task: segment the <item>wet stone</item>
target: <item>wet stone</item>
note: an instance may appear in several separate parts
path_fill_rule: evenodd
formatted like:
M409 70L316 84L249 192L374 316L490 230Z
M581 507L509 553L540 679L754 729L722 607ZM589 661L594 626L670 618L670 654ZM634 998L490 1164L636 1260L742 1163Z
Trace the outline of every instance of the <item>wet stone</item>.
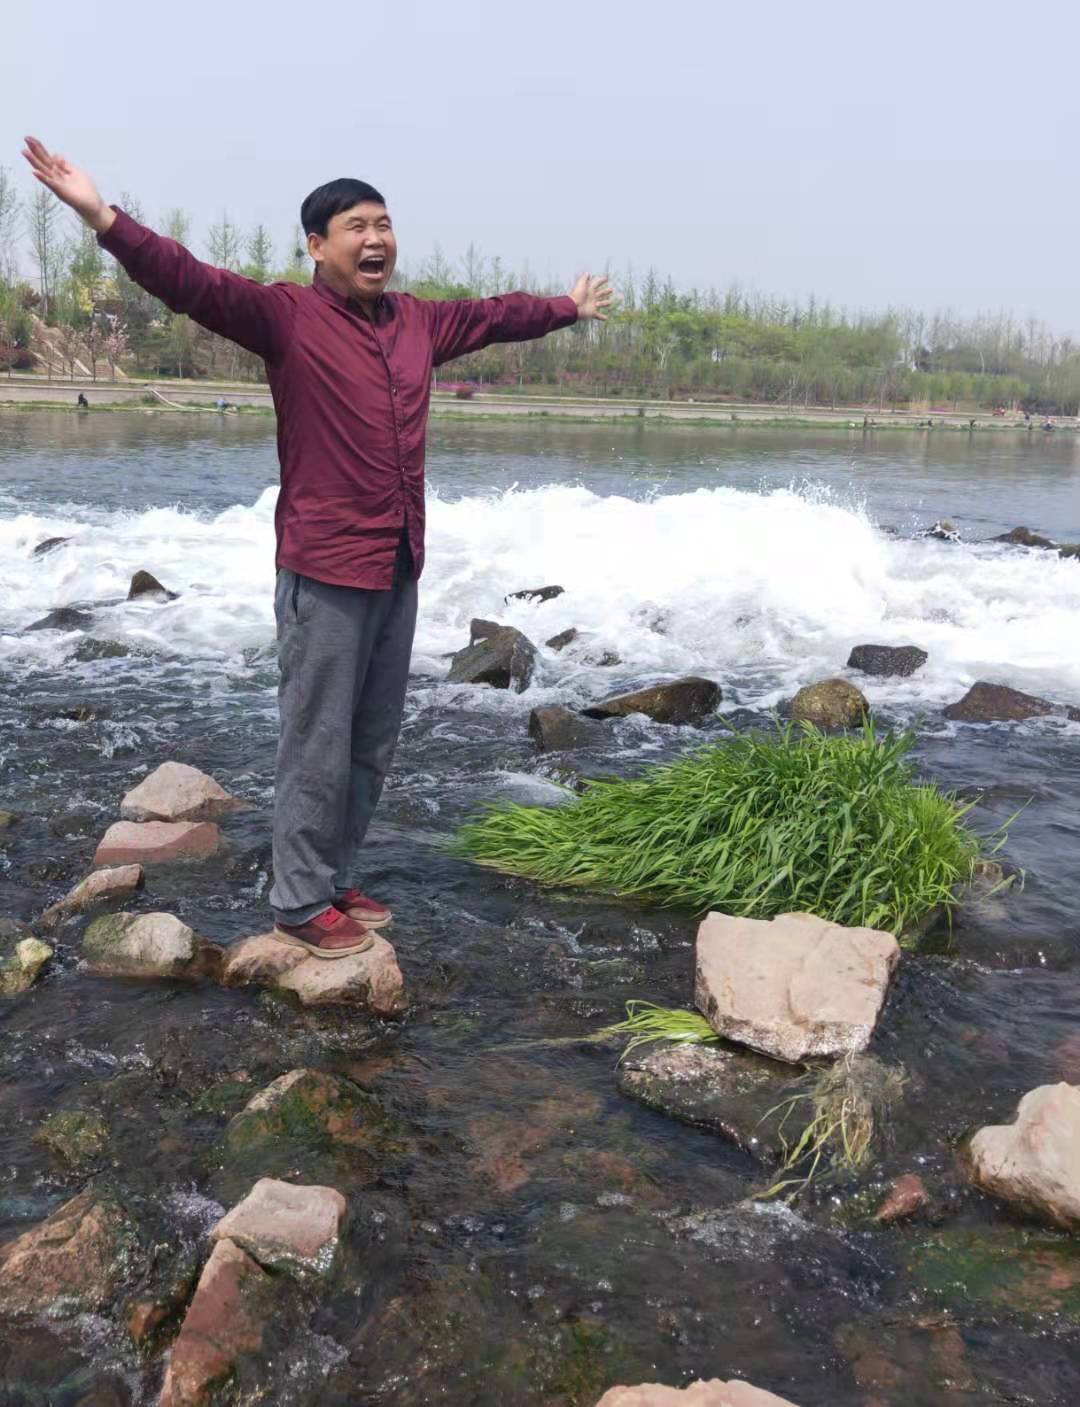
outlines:
M119 865L131 863L153 864L182 859L202 859L214 855L220 848L221 834L217 825L211 822L164 822L158 821L136 822L120 821L110 827L97 848L94 860L95 865Z
M52 959L54 952L50 945L30 935L17 942L9 955L0 957L0 997L16 996L28 990L33 984L41 971ZM0 951L6 946L0 936Z
M1024 526L1019 526L992 539L992 541L1031 548L1048 549L1056 548L1057 544L1051 539Z
M943 710L944 716L952 720L971 722L1022 721L1030 718L1053 715L1080 722L1080 709L1054 703L1009 687L978 680L963 697Z
M928 652L916 646L895 647L884 645L867 644L854 647L850 653L846 666L874 676L885 677L895 676L909 677L927 663Z
M581 711L586 718L603 719L643 714L661 724L682 725L697 723L715 712L722 699L722 690L714 681L697 677L688 677L599 701Z
M403 979L393 946L378 934L372 946L364 951L331 961L320 959L270 933L244 939L225 950L221 981L228 987L258 985L292 993L303 1006L357 1006L386 1017L399 1016L407 1007Z
M133 1246L132 1227L116 1202L88 1188L20 1237L0 1247L0 1315L59 1314L104 1308L117 1288Z
M550 585L541 587L518 590L510 593L504 598L508 602L512 600L520 600L541 603L554 599L564 593L564 587L557 585Z
M787 714L793 721L810 723L822 729L849 728L860 725L870 710L868 701L858 688L845 679L833 678L811 683L799 690L787 706Z
M1080 1231L1080 1087L1063 1082L1034 1089L1021 1098L1013 1124L981 1128L969 1142L967 1157L971 1179L982 1191L1011 1203L1054 1225Z
M734 1051L717 1046L686 1043L662 1043L622 1061L617 1072L620 1091L659 1111L688 1124L712 1130L761 1159L779 1158L783 1150L776 1105L783 1100L794 1073L789 1066L751 1052ZM789 1143L796 1142L801 1130L796 1119L788 1119L783 1132Z
M107 1151L109 1143L109 1129L103 1117L95 1112L78 1110L57 1111L45 1119L34 1135L34 1142L44 1146L57 1159L72 1166L78 1166L99 1161Z
M875 1220L883 1224L890 1224L896 1221L909 1218L928 1207L931 1200L930 1195L921 1177L916 1174L908 1173L896 1178L891 1184L875 1215Z
M536 656L535 646L519 631L512 627L503 627L453 655L447 678L449 683L486 684L496 688L523 692L531 682Z
M602 723L581 717L563 706L544 706L531 711L528 727L529 735L538 745L541 751L566 751L584 747L598 746L609 740L611 735Z
M83 953L90 971L98 975L149 977L196 977L205 975L210 964L207 959L220 950L198 939L190 927L173 915L165 913L135 914L121 912L102 916L92 922L83 936Z
M88 629L94 617L88 612L70 607L62 607L54 610L44 617L26 627L27 632L46 630L72 631Z
M71 540L67 537L52 537L44 540L35 546L32 553L32 557L42 557L54 551L59 547Z
M470 625L470 645L474 645L479 641L486 639L495 634L504 627L497 622L481 618L472 618Z
M907 1268L915 1286L945 1306L969 1315L973 1306L1022 1315L1057 1314L1080 1323L1080 1244L1075 1237L1044 1230L1030 1230L1009 1226L988 1226L975 1229L950 1228L915 1240L908 1251Z
M163 763L123 797L120 809L121 817L128 821L212 821L243 808L244 803L228 794L212 777L194 767L173 761Z
M38 921L39 927L51 928L71 914L86 912L100 904L125 900L140 890L144 883L144 872L141 865L132 864L94 871L77 885L62 899L45 910Z
M226 1238L238 1245L267 1269L280 1270L304 1277L328 1275L333 1267L338 1247L341 1226L346 1210L345 1198L333 1188L289 1183L270 1178L258 1180L246 1198L230 1211L214 1228L212 1236L216 1242Z
M145 570L139 570L134 573L131 579L127 597L129 601L148 597L159 600L166 601L177 599L179 593L166 589L154 575Z
M595 1407L796 1407L790 1401L741 1380L710 1379L696 1381L681 1389L654 1383L645 1383L630 1387L618 1386L610 1388Z
M558 653L579 638L579 630L575 627L571 627L550 638L545 642L546 647Z

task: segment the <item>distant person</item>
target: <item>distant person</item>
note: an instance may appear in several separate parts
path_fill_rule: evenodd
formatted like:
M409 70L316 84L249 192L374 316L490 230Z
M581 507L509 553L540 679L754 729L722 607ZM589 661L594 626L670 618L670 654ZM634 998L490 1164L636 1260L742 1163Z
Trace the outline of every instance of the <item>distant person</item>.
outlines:
M1053 432L1056 428L1054 421L1052 417L1047 417L1046 421L1044 422L1043 429L1044 431Z
M77 398L77 407L81 409L89 409L89 402L84 392L80 391Z
M220 413L228 410L228 402L223 398L219 397L216 402L216 407Z
M262 284L201 262L175 241L163 238L103 201L91 177L29 137L24 154L39 181L75 210L136 282L171 307L264 359L277 413L281 487L276 509L280 732L276 774L271 904L279 937L322 958L338 958L372 946L371 929L389 922L391 911L356 888L356 858L391 764L402 718L424 552L424 451L432 368L490 344L535 339L580 320L603 319L612 299L606 278L583 274L566 296L550 298L521 294L441 302L385 291L396 265L396 240L385 200L375 188L357 179L337 179L312 191L301 206L301 220L316 269L313 285Z

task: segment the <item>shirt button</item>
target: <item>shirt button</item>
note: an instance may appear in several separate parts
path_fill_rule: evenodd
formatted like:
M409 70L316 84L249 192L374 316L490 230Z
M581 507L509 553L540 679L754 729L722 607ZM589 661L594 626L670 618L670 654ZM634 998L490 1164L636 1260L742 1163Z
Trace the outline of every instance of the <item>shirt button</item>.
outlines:
M398 393L398 387L396 383L391 383L391 392L395 397Z

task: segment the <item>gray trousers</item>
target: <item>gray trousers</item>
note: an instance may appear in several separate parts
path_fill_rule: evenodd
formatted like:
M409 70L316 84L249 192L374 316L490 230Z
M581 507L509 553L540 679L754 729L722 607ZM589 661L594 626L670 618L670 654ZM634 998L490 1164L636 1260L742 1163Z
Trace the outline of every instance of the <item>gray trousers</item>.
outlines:
M280 732L276 768L271 905L276 920L289 924L306 923L352 886L359 887L356 856L378 802L400 731L416 617L417 589L407 544L402 540L391 589L377 590L334 586L279 568L275 599L280 668Z

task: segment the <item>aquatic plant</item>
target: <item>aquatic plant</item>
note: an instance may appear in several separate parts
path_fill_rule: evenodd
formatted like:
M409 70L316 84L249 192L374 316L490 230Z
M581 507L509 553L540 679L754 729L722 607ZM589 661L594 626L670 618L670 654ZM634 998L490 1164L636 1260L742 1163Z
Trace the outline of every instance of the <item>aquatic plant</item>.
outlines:
M597 1040L625 1036L630 1037L620 1057L620 1063L639 1047L659 1040L696 1044L717 1042L720 1038L701 1013L681 1008L666 1008L644 1000L629 1000L626 1006L627 1015L624 1020L606 1027L595 1036Z
M983 844L964 822L971 805L918 779L908 756L915 742L910 733L878 737L869 721L858 734L826 736L809 724L787 725L773 735L745 734L694 750L674 763L649 767L638 778L590 781L557 808L497 803L465 824L450 843L453 850L477 863L553 886L574 886L702 912L718 910L737 916L768 918L784 912L805 911L842 924L882 928L900 934L937 908L947 913L956 902L956 887L970 880Z

